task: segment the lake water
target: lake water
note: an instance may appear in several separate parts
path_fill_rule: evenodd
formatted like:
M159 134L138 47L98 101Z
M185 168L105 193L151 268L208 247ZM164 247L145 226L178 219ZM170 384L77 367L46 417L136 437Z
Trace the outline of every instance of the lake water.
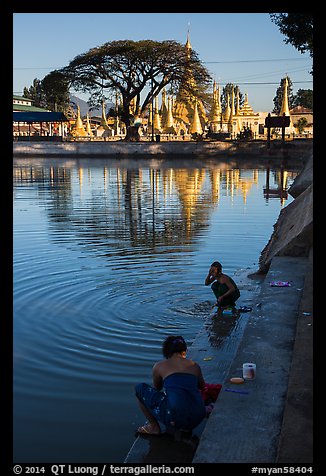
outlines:
M84 463L122 462L134 440L134 431L144 420L135 401L133 386L140 381L150 382L152 364L161 358L161 343L168 334L182 334L190 345L201 328L214 299L211 290L203 284L211 261L220 260L225 273L232 275L239 269L258 268L259 254L268 242L281 209L292 201L286 190L301 168L300 164L294 167L266 164L266 160L257 161L212 159L14 159L14 462ZM283 193L275 192L283 183Z

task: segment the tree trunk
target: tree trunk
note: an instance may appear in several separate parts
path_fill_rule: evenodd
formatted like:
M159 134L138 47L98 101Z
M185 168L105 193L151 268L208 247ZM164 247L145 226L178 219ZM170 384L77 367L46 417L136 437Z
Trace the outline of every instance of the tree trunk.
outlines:
M127 131L126 136L124 140L127 141L140 141L139 127L141 127L138 125L136 125L131 126L127 126Z

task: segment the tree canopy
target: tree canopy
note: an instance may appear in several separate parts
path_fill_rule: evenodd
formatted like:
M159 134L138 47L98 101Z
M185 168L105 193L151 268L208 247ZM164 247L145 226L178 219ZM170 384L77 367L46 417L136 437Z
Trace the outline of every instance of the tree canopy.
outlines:
M165 87L169 86L169 92L176 93L181 85L191 95L195 95L200 87L207 87L211 80L208 70L203 66L194 50L190 50L173 40L168 40L160 42L149 40L134 41L130 40L119 40L106 43L76 57L65 67L59 70L72 87L77 91L91 93L89 104L99 105L106 92L110 94L109 99L119 92L122 99L122 119L128 128L132 116L130 109L131 102L135 100L136 112L142 116L152 101Z
M42 81L36 78L35 77L32 84L29 88L25 87L24 86L23 93L23 97L33 100L34 106L42 108L47 108L47 105L44 93L42 86Z
M59 71L53 71L44 77L41 84L48 108L55 111L60 111L64 112L68 109L70 104L69 87L67 80L64 77Z
M239 103L240 107L243 106L244 101L244 97L238 85L234 85L233 83L227 83L223 89L222 92L221 97L221 101L222 109L224 112L227 106L227 98L229 94L229 100L233 101L232 100L232 92L234 88L234 108L236 105L236 95L238 91L239 93Z
M62 74L57 71L53 71L47 75L41 80L35 78L32 85L29 88L25 87L23 91L23 96L32 100L35 106L51 110L52 111L61 111L67 113L70 107L70 100L68 84Z
M302 106L309 109L313 109L313 91L310 89L298 89L296 96L295 94L294 106Z
M292 44L296 49L302 53L308 51L313 58L313 13L271 13L270 16L272 21L278 26L281 33L287 37L284 41L288 44Z

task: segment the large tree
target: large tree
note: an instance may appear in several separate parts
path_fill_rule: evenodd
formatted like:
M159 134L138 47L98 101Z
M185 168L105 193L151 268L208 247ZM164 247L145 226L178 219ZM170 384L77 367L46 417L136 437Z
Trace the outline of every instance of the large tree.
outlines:
M232 92L234 89L234 107L236 107L236 96L238 91L239 93L239 103L240 107L243 106L244 101L244 97L240 90L239 86L232 83L227 83L223 88L221 95L221 101L222 109L224 112L227 106L227 98L229 95L229 104L231 108L232 106L232 102L231 104L232 98Z
M270 16L272 21L278 26L281 33L286 36L285 43L293 45L296 49L302 53L309 52L311 57L313 57L313 13L271 13Z
M29 88L24 86L23 97L33 100L33 105L39 107L53 111L63 111L67 116L71 116L71 107L68 83L65 77L59 71L54 71L46 75L41 81L37 78L34 79L32 84Z
M46 108L47 106L46 100L45 98L41 80L35 78L32 84L29 88L25 87L24 88L23 93L23 97L27 98L32 100L34 106L42 108Z
M112 99L118 92L122 100L122 109L121 118L127 128L127 140L132 139L132 129L134 116L130 106L135 100L135 109L137 115L143 116L155 97L165 88L169 87L169 92L176 93L180 86L195 97L201 87L208 87L211 79L207 69L203 66L194 50L189 51L186 47L172 40L168 40L160 42L149 40L134 41L130 40L120 40L106 43L74 58L67 66L59 70L70 83L70 87L78 91L91 93L89 104L98 105L105 96L106 91Z
M298 89L297 93L294 98L294 107L297 106L302 106L309 109L313 109L313 91L310 89Z
M50 110L57 111L66 112L69 108L70 104L69 85L68 81L65 78L59 71L53 71L45 76L41 83L42 90L46 101L47 106Z

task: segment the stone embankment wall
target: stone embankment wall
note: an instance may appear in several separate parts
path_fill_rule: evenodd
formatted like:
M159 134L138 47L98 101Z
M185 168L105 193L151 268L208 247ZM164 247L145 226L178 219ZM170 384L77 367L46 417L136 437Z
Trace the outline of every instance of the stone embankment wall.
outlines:
M99 141L48 142L18 141L13 143L13 155L21 157L25 156L38 157L64 157L68 156L75 157L92 157L129 156L136 157L169 155L180 156L208 156L212 157L220 155L227 156L235 156L237 155L255 157L292 157L301 159L312 147L312 142L308 139L303 141L295 140L286 142L283 148L280 141L271 141L271 149L267 149L267 145L266 141L251 141L247 142L237 141L210 141L196 142L192 141L148 142Z
M259 268L258 272L265 274L268 270L274 256L286 256L303 257L308 256L312 252L313 240L313 153L311 152L300 174L297 176L289 190L289 192L295 199L281 211L277 221L274 226L274 230L268 243L262 252L259 261Z

